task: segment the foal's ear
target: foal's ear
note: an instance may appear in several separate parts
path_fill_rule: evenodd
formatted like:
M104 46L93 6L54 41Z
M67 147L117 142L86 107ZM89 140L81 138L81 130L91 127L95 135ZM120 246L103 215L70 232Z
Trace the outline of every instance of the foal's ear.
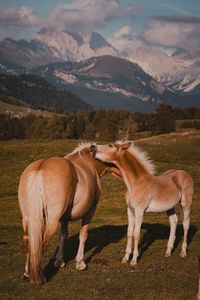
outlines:
M131 146L131 142L128 142L126 143L122 145L121 145L120 149L122 150L126 150Z

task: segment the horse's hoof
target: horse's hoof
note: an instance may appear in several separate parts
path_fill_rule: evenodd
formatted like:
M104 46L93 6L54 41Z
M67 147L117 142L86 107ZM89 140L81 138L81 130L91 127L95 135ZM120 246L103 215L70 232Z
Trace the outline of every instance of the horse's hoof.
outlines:
M47 282L47 280L45 276L43 275L41 282L41 284L43 284Z
M180 256L181 257L183 258L186 257L186 252L185 251L181 251Z
M54 265L56 268L64 268L65 266L65 262L63 261L59 261L55 260Z
M171 255L171 253L170 252L166 252L164 256L166 257L170 257Z
M41 285L47 282L47 280L45 276L43 274L41 277L35 280L31 279L30 278L30 283L34 285Z
M25 272L24 271L23 277L24 279L28 279L29 278L29 274Z
M82 262L76 262L76 268L77 270L82 271L86 269L87 267L87 266L84 261L80 261Z
M64 268L65 266L65 262L64 261L60 264L60 268Z

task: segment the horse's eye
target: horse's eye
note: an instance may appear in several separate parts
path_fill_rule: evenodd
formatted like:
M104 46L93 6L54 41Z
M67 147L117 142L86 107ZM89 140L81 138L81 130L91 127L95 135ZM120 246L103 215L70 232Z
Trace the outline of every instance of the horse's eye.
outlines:
M112 144L108 144L108 147L113 147L113 145Z

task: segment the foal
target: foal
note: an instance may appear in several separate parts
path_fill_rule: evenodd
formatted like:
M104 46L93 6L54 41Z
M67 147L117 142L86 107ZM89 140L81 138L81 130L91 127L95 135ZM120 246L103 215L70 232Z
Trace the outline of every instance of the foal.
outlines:
M181 257L185 257L187 248L187 236L190 223L190 207L192 202L193 186L193 180L189 174L182 170L169 170L158 176L154 176L154 165L148 158L145 152L142 151L131 142L116 142L115 144L103 145L97 145L91 146L91 150L95 158L104 162L109 162L115 164L120 171L127 188L127 192L126 199L128 207L127 209L128 217L127 243L126 252L122 262L127 263L132 252L132 240L134 236L134 244L133 257L131 261L131 266L137 265L138 251L138 244L140 235L140 231L144 213L147 212L167 212L170 224L170 233L165 256L170 256L174 245L176 230L178 219L174 209L177 203L180 203L183 215L183 221L184 235L181 253Z
M101 187L99 178L103 175L108 172L114 173L120 177L120 172L115 166L107 165L94 159L91 155L89 148L90 144L83 144L69 154L64 157L55 157L38 160L29 165L24 171L20 180L18 194L18 199L21 212L24 234L24 239L27 255L24 275L29 278L32 283L41 283L45 281L42 270L42 254L50 239L56 231L60 221L61 225L61 237L59 249L56 256L55 265L61 267L65 264L63 259L64 253L64 246L67 235L67 227L68 221L82 218L82 225L79 237L79 247L76 258L76 269L83 270L86 266L84 259L84 246L87 238L88 226L95 212L100 195Z

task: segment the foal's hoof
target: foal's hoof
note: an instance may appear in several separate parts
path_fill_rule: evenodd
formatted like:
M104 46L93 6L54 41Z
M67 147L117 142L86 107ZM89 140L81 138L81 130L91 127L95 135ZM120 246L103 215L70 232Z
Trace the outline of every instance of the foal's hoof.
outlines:
M125 256L121 261L122 264L125 264L129 262L129 261Z
M82 271L86 269L87 267L87 266L84 261L79 261L81 262L76 262L76 269L80 271Z
M63 261L55 260L54 265L56 268L64 268L65 266L65 262Z
M131 261L130 264L131 267L136 267L137 266L137 262L133 261Z
M171 252L166 252L164 256L166 257L170 257L171 256Z

